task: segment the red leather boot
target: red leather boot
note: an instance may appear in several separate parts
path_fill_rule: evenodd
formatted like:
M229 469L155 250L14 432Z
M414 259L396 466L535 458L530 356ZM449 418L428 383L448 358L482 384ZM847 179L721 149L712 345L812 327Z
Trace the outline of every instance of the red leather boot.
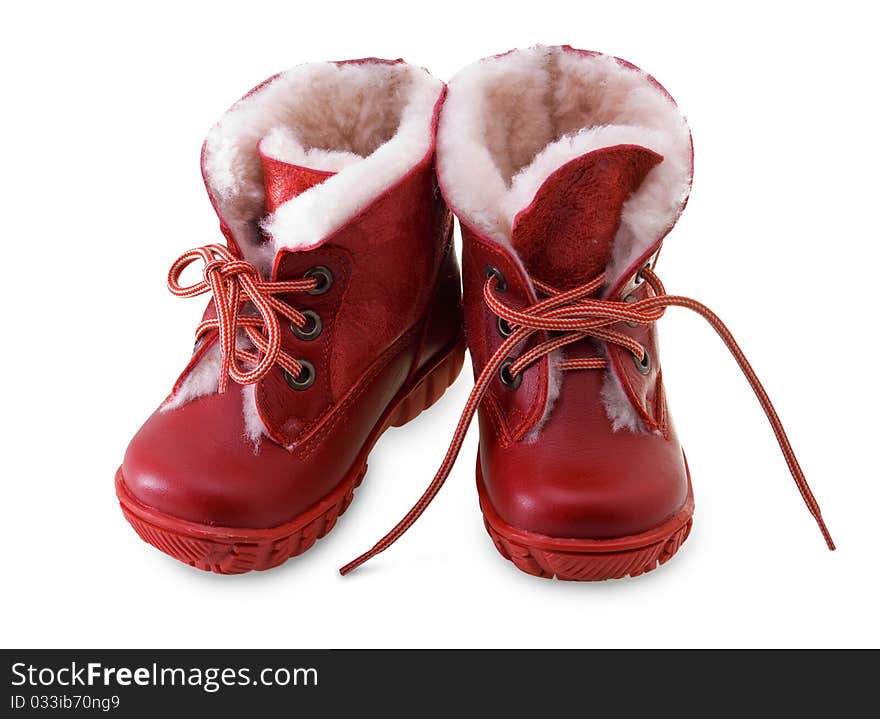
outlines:
M196 350L170 395L132 439L116 479L116 491L126 518L145 541L194 567L226 574L273 567L308 549L333 527L364 475L369 450L386 428L408 422L438 399L459 373L463 359L460 276L452 242L452 217L438 191L433 164L436 125L445 87L422 70L399 61L368 60L304 65L265 81L233 106L212 129L203 147L202 164L206 186L227 242L189 250L172 265L168 286L178 296L209 295L210 303L197 332ZM202 280L185 286L180 275L191 262L201 265Z
M749 380L769 418L801 494L832 549L833 544L772 405L749 364L723 324L708 308L690 299L667 294L654 269L662 243L685 206L691 184L692 148L688 125L670 96L651 76L616 58L566 47L534 47L487 59L463 70L451 81L438 132L438 176L446 198L462 225L465 325L477 381L442 467L421 500L396 528L370 551L341 570L345 573L391 545L418 517L445 481L474 413L479 410L480 435L477 482L485 524L499 552L522 570L537 576L577 580L595 580L641 574L670 559L689 535L694 504L687 464L667 408L654 324L669 306L687 307L703 316L722 337Z

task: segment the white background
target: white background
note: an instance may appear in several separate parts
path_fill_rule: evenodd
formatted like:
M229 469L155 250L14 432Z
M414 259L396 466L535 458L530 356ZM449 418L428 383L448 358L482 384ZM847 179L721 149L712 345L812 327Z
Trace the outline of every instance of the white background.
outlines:
M4 300L2 501L3 577L0 643L7 646L382 646L876 646L878 642L878 346L877 342L878 204L877 20L868 3L691 5L647 2L266 3L148 3L139 11L120 3L6 3L0 20L2 245L1 277ZM267 76L300 62L371 56L403 57L443 78L480 57L537 42L560 43L617 54L653 73L676 97L691 122L696 148L695 186L689 208L667 241L660 272L669 290L702 299L724 318L741 341L777 405L840 549L828 553L792 482L759 407L722 344L699 318L673 308L662 321L663 361L671 406L691 464L697 505L693 534L673 561L642 578L593 584L544 581L522 574L497 555L481 525L474 484L475 428L444 491L403 541L347 579L335 570L380 537L418 497L439 463L472 381L469 369L435 408L407 427L387 433L371 456L367 480L335 531L312 551L270 572L228 578L195 571L142 543L121 517L113 492L113 476L129 438L166 393L189 354L202 303L175 299L163 288L168 264L183 250L220 239L199 173L199 152L205 131L233 101Z

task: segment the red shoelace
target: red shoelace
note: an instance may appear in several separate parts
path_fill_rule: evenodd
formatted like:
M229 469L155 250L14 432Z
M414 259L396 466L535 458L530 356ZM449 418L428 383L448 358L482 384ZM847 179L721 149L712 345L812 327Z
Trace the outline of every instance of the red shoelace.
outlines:
M241 385L260 381L277 363L294 378L299 377L303 367L299 361L282 351L279 314L302 330L309 322L305 315L278 299L275 295L315 291L321 283L320 278L311 277L285 282L267 282L262 280L256 266L239 259L224 245L212 244L190 250L179 257L170 268L167 281L169 290L178 297L194 297L211 292L217 317L202 321L196 329L197 342L209 333L217 332L221 361L219 391L224 392L230 378ZM204 263L203 280L187 286L180 285L180 276L187 267L198 260ZM257 352L238 347L236 342L239 329L244 330ZM249 301L257 311L258 315L242 314L241 309ZM246 363L252 369L243 369L239 363Z
M807 482L776 411L750 363L726 326L709 308L690 298L667 294L659 278L650 268L643 268L640 273L653 292L652 296L633 302L609 301L592 297L604 284L604 274L581 286L563 292L536 280L535 287L546 297L522 311L509 307L496 295L498 276L492 273L487 280L483 293L486 304L512 331L491 357L476 380L445 456L432 481L422 496L400 522L371 549L340 569L340 574L347 574L392 545L415 523L443 486L459 453L469 426L490 383L498 371L505 371L507 381L514 380L528 367L550 353L574 342L590 337L626 348L641 362L646 361L646 350L641 344L610 326L622 321L642 325L651 324L663 316L668 306L684 307L702 316L722 339L742 370L766 414L799 492L817 524L829 549L834 551L835 545L821 515L821 510ZM509 364L505 363L512 350L536 331L560 333L537 345ZM565 359L560 364L563 370L606 369L608 364L604 357Z

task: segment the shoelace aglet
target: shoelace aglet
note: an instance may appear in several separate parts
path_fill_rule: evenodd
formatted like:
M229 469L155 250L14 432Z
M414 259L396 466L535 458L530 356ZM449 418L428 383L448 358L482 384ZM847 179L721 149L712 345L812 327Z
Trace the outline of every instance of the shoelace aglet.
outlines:
M374 548L358 557L342 567L339 570L340 575L345 576L359 567L364 563L381 551L381 550L376 551L376 546Z
M836 546L832 537L820 513L817 512L814 516L829 550L834 551L836 550Z
M345 576L387 549L399 539L421 515L442 486L446 478L441 474L436 477L423 496L395 527L370 549L339 569L340 575Z

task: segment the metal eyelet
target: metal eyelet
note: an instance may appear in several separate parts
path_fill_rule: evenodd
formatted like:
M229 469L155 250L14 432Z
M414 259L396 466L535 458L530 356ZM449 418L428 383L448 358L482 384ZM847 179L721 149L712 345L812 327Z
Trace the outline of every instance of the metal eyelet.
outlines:
M652 269L652 260L649 260L644 266L637 271L633 279L633 286L637 287L642 284L645 280L642 274L645 269Z
M644 358L640 360L636 354L632 354L633 361L636 368L642 375L647 375L651 369L651 357L646 348L644 348Z
M303 278L315 278L319 280L318 285L313 289L305 292L310 295L321 295L327 292L333 284L334 279L332 271L325 266L315 266L304 273Z
M292 322L290 324L290 328L294 335L301 340L310 341L318 337L322 331L322 322L320 316L315 312L311 310L302 310L301 313L306 319L306 324L301 328Z
M316 377L316 371L314 365L308 361L303 359L297 359L301 366L300 374L295 377L286 370L283 370L283 375L286 382L291 389L298 391L302 391L308 389L314 384Z
M490 265L485 268L485 277L487 280L494 276L496 278L495 285L496 292L505 292L508 286L505 278L502 272L496 267Z
M499 316L496 323L497 329L499 333L502 337L508 337L512 334L514 330L510 325L507 320Z
M502 385L509 390L515 390L521 385L522 379L522 375L521 373L514 376L510 374L510 367L514 362L513 358L506 358L500 367L499 372L499 378Z

